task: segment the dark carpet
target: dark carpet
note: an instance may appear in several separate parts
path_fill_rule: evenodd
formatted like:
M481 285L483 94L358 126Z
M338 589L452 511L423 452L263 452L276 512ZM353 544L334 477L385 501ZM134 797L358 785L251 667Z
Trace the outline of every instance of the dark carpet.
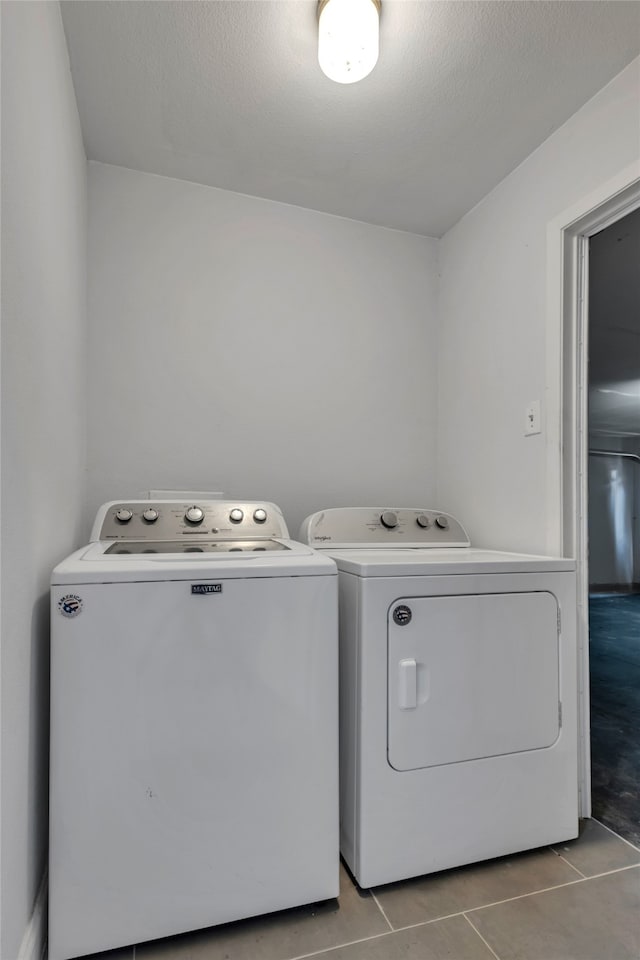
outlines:
M592 750L592 794L593 816L636 845L640 845L640 594L616 596L591 596L589 601L590 631L591 746Z

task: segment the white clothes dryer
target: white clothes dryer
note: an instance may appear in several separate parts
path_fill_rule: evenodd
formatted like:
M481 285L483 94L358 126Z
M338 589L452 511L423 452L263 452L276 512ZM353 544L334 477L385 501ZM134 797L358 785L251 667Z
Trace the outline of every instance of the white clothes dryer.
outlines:
M299 538L335 559L339 570L341 851L356 879L364 888L574 838L578 834L576 633L575 564L570 560L473 549L461 524L451 516L424 509L337 508L317 512L304 521Z
M90 543L57 566L52 576L50 864L49 959L61 960L337 896L339 891L337 669L337 573L333 560L291 540L279 508L269 503L150 501L108 503L99 510Z

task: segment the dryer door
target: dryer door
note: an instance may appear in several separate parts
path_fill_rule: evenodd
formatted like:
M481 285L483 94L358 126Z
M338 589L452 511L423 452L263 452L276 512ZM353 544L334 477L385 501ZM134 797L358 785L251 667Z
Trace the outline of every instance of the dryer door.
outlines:
M388 762L397 770L403 771L549 747L558 739L560 724L559 686L558 607L555 596L546 592L403 598L393 603L388 613Z

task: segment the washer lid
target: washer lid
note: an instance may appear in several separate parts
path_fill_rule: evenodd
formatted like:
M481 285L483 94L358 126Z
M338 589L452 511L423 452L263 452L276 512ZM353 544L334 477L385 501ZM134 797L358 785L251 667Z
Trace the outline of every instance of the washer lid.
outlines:
M210 579L336 575L336 565L328 555L321 554L302 544L287 539L273 539L274 548L270 550L252 549L267 545L271 541L243 542L241 550L223 550L220 542L214 551L190 552L187 547L195 545L179 541L165 546L175 546L175 552L149 553L118 553L117 548L128 550L132 544L124 541L112 542L102 541L85 546L60 563L52 572L51 584L137 582L200 579ZM155 548L158 544L146 543L146 549ZM204 542L194 546L204 547Z
M465 574L575 572L575 561L571 559L540 556L476 549L472 547L431 549L409 547L402 549L387 550L375 549L323 549L323 554L331 556L337 564L339 570L365 577L438 576Z
M268 552L280 552L293 549L281 541L271 540L222 540L193 542L185 541L160 541L156 542L142 541L120 541L111 543L104 552L104 556L148 555L181 554L195 555L199 554L218 555L229 553L241 553L246 554Z

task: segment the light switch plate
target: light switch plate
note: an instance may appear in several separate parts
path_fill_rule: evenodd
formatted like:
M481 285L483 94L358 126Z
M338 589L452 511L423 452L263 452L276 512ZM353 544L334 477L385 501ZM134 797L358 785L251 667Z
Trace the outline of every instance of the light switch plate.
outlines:
M527 405L525 413L525 421L524 436L530 436L542 433L541 420L541 406L539 400L534 400Z

